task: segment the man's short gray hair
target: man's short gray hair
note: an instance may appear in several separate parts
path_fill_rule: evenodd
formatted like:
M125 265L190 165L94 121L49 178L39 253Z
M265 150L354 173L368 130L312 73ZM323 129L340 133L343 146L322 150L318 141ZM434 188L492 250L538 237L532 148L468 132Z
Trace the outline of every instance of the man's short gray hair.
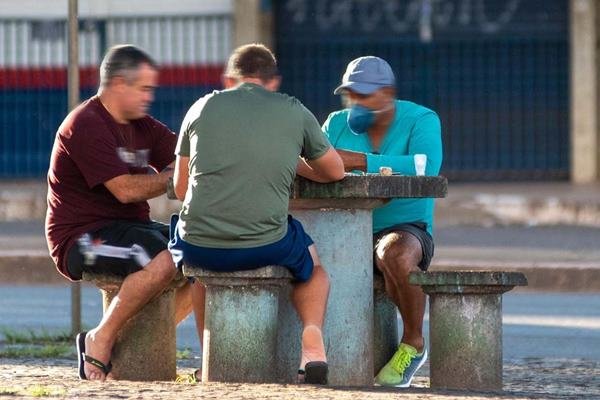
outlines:
M158 65L149 55L139 48L133 45L117 45L110 48L106 54L100 66L100 85L106 87L112 79L117 76L123 77L128 84L132 84L135 79L135 73L142 64L146 64L157 70Z

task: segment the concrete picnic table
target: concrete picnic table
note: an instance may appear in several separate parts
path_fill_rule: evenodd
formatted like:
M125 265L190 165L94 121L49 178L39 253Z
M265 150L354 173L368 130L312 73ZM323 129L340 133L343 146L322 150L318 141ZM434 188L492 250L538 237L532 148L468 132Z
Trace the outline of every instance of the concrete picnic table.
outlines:
M321 261L330 278L331 287L324 331L325 343L329 366L329 385L359 386L372 385L374 373L374 337L372 210L395 198L436 198L445 197L447 192L447 178L440 176L416 176L365 174L347 174L343 180L334 183L322 184L297 177L293 186L290 199L290 213L303 223L305 229L315 242ZM300 354L300 323L289 300L290 286L283 288L289 292L281 295L279 304L278 345L280 381L294 382Z
M324 331L325 344L329 363L329 385L364 386L373 384L374 360L379 364L393 353L397 344L396 308L377 290L378 302L374 304L372 222L372 209L396 198L445 197L447 189L447 180L443 177L348 174L343 180L333 183L323 184L296 177L290 194L290 213L303 223L305 229L314 240L322 263L330 278L331 287ZM207 287L202 377L203 381L248 382L296 382L301 350L300 341L301 325L290 301L291 288L289 271L276 266L267 266L255 270L226 273L209 271L196 266L183 265L184 276L198 277ZM377 313L374 320L374 305Z

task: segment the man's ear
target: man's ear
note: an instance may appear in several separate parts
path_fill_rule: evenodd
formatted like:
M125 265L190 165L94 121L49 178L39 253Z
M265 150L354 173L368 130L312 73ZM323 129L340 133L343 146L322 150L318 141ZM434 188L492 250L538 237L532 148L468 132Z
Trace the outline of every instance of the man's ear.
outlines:
M122 76L115 76L110 80L109 85L110 87L114 92L119 93L123 92L124 89L127 84L126 79Z
M232 77L224 75L222 75L222 83L224 88L227 89L231 88L237 85L238 84L238 80Z
M266 82L264 85L268 90L274 92L278 91L281 84L281 77L279 76L275 76Z

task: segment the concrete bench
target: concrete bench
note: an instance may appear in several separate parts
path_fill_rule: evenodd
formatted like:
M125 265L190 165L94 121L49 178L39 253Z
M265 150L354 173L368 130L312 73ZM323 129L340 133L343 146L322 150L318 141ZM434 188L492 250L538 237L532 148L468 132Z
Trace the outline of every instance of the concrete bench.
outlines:
M176 379L176 348L175 289L183 285L186 281L179 275L166 290L144 306L136 315L129 320L121 330L112 351L111 360L113 365L112 372L114 379L138 381L167 381ZM103 311L105 312L113 299L117 294L125 277L112 275L84 273L83 280L91 282L100 289L103 299Z
M206 287L206 309L203 348L202 381L270 383L276 382L295 383L295 369L300 361L298 352L300 331L292 332L279 324L288 318L282 315L292 310L289 299L292 275L283 267L270 266L252 270L229 273L216 272L188 266L184 266L184 276L198 278ZM396 307L386 295L383 278L377 274L374 280L374 374L392 357L398 346L397 313ZM295 341L295 346L288 348L280 344ZM283 331L288 336L287 340L279 342ZM289 365L285 361L291 359L296 362Z
M289 286L292 276L286 268L275 266L268 266L252 270L232 272L216 272L184 265L183 270L185 276L198 278L206 287L206 303L202 365L202 382L216 381L225 382L271 383L281 381L279 373L277 345L280 288L285 285Z
M430 297L429 321L430 327L430 388L446 389L502 390L502 294L519 285L527 285L526 277L522 273L516 272L486 271L432 271L410 273L409 283L420 286Z

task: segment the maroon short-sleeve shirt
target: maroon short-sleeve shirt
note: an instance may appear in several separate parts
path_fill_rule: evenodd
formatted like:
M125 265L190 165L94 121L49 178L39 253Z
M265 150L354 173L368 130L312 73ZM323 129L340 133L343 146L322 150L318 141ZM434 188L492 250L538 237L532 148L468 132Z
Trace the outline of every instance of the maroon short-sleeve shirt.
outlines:
M67 253L74 242L81 234L101 228L116 220L149 221L149 206L146 201L123 204L103 185L107 180L126 174L148 174L151 170L160 171L174 161L174 151L177 138L166 126L149 116L122 124L118 123L103 106L98 97L94 96L80 105L67 116L59 128L53 146L48 174L48 204L45 228L49 251L59 271L69 279L65 263Z

